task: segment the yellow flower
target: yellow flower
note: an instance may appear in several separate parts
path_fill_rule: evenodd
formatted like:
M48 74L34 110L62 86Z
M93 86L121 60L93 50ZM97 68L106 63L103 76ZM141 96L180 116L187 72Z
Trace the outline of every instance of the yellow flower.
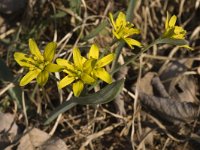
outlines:
M82 57L80 52L78 48L74 48L73 51L73 63L71 63L67 60L63 59L57 59L56 61L58 65L63 66L64 70L62 71L68 74L68 75L61 80L58 85L58 86L60 89L72 83L73 81L73 87L72 85L73 92L75 96L79 96L81 93L84 87L84 84L92 84L96 81L95 80L90 74L92 69L91 66L91 60L87 60L86 58Z
M25 67L29 69L29 72L22 78L20 82L20 86L24 86L36 78L38 84L42 86L44 86L45 85L47 81L49 76L49 72L57 72L61 70L61 67L56 64L52 63L55 53L55 50L57 45L55 42L51 42L46 45L43 55L39 50L37 45L33 39L29 39L29 46L31 54L30 56L26 54L19 52L15 52L14 54L14 58L19 65L23 67Z
M137 29L132 27L135 26L129 22L126 21L126 17L124 13L120 12L116 20L116 22L114 22L113 15L110 13L109 15L111 23L113 27L113 28L112 32L117 39L121 39L125 41L129 46L131 48L133 48L133 45L140 47L143 45L138 41L131 38L129 37L135 34L139 34L141 32Z
M99 78L107 83L112 83L112 77L110 75L103 67L107 65L112 62L114 58L114 54L112 53L100 59L99 58L99 47L98 49L97 45L93 44L90 49L89 53L88 54L88 58L89 60L93 60L92 64L92 68L93 68L91 73L95 78Z
M180 39L181 40L185 39L185 36L187 32L182 27L174 25L176 24L177 17L174 14L169 20L169 15L167 11L167 18L165 24L165 31L162 36L162 38ZM187 45L183 45L180 47L184 47L192 50L192 48Z

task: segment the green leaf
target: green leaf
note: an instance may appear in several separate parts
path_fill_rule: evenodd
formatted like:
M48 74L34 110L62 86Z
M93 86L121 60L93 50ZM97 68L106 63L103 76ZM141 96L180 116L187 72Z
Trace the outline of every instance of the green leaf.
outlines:
M135 7L137 0L130 0L126 14L126 17L127 21L132 22L133 16L133 11Z
M62 18L66 16L67 15L66 12L61 11L57 11L59 12L49 17L53 18L52 19Z
M59 114L63 113L78 104L83 105L87 105L102 104L107 103L113 100L120 92L123 87L124 83L124 81L123 79L115 82L112 82L114 83L108 85L99 91L93 94L88 95L83 97L73 97L68 101L66 101L63 103L53 111L45 122L44 124L46 125L53 121Z
M99 91L93 94L87 95L89 96L82 97L78 97L73 100L75 102L82 105L87 105L102 104L107 103L113 100L120 92L123 87L124 80L123 79L115 82L112 82L114 83L108 85Z
M69 2L70 8L71 10L79 15L81 14L81 0L68 0Z
M15 79L11 71L10 70L2 60L0 58L0 80L4 82L14 82ZM19 108L21 108L22 100L21 92L22 94L22 92L20 87L17 86L10 88L8 91L13 100L16 100L17 103Z
M168 44L181 46L182 45L188 45L188 42L187 41L183 39L178 39L166 38L162 38L160 39L155 43L158 44L164 44L162 43Z

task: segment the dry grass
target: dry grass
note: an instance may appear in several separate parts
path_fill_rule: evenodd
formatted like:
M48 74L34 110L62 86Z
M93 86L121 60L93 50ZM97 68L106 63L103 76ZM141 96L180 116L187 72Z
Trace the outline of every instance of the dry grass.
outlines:
M156 45L133 64L129 65L128 72L122 97L126 114L121 115L116 111L113 101L107 104L95 106L77 106L58 117L56 121L47 126L43 126L43 122L47 117L51 111L63 101L71 97L72 93L65 91L58 91L54 81L50 80L43 90L33 83L22 89L23 99L22 108L19 108L14 99L8 95L8 90L14 85L7 82L1 82L0 87L0 108L2 112L9 112L15 115L16 122L20 127L21 133L25 128L32 127L36 127L52 135L57 136L64 140L70 150L83 149L99 150L103 149L116 150L123 150L135 149L139 150L152 149L164 150L175 149L196 149L200 146L199 133L199 120L189 123L176 125L172 123L166 123L149 113L148 109L144 111L141 106L137 91L131 91L132 86L139 88L141 84L141 78L149 72L154 72L161 76L165 72L171 62L179 60L188 60L184 63L187 67L183 74L194 78L195 86L199 88L199 60L200 41L199 37L200 33L199 15L200 9L200 1L191 0L187 1L183 0L152 0L138 0L133 13L134 23L141 31L141 35L139 39L144 43L149 43L155 39L163 32L165 16L167 11L171 14L177 14L179 24L183 25L188 32L187 38L195 51L191 52L175 47L167 45ZM108 47L112 40L112 36L108 32L110 28L106 28L95 37L89 40L84 41L83 38L101 23L105 19L107 19L109 12L126 11L128 2L127 0L122 1L90 0L81 0L77 9L70 7L69 3L65 1L38 1L30 0L26 10L21 17L18 16L14 21L4 22L0 25L0 54L1 58L11 70L16 78L21 74L21 70L13 58L13 53L16 51L29 52L27 42L29 38L33 38L40 44L39 47L43 47L45 43L53 40L58 43L57 53L57 57L70 58L72 48L77 46L84 50L89 48L91 44L95 42L101 47L105 47L113 52L117 46ZM126 57L138 52L137 47L133 52L127 46L123 50L123 57L121 61L126 61ZM199 104L199 90L195 91L196 100L195 103ZM59 79L59 74L56 75Z

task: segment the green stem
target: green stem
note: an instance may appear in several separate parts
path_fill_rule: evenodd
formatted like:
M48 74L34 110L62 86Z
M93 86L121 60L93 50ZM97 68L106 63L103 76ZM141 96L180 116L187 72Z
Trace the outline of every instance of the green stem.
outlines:
M150 44L143 48L139 53L135 55L130 59L122 65L117 68L113 70L112 70L111 74L113 74L118 71L123 67L126 66L132 62L136 60L134 59L137 59L139 57L150 48L154 45L158 43L160 39L159 37L158 39L157 39Z
M137 0L130 0L127 11L126 10L126 14L127 18L126 16L127 21L132 22L133 16L133 11L137 2Z
M112 71L116 68L119 57L121 53L123 46L124 48L125 43L124 41L120 41L120 42L115 52L116 56L112 64L111 71L112 69ZM138 0L130 0L127 11L126 12L126 20L130 22L132 22L133 16L133 14L132 16L135 5L137 1Z
M119 57L121 53L123 46L124 48L125 42L123 41L121 41L118 46L116 50L115 49L115 54L116 54L115 58L112 64L112 68L111 66L112 69L110 70L114 70L116 68Z

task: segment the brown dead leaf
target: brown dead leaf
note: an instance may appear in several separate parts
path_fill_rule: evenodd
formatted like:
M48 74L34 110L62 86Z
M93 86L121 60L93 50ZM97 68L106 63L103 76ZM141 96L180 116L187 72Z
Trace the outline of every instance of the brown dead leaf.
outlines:
M169 98L164 98L148 95L144 93L140 92L139 95L141 103L147 110L149 110L153 111L153 114L161 117L166 120L175 124L182 122L188 123L198 118L199 114L199 106L192 103L186 102L180 102L176 100Z
M36 128L34 128L32 129L25 134L20 140L20 143L17 150L34 150L39 147L47 141L50 137L48 134Z
M182 59L184 60L175 61L171 62L166 66L165 70L161 72L160 78L162 81L164 85L164 86L171 97L176 100L183 102L197 102L196 93L197 95L197 87L196 83L197 83L193 77L193 76L184 75L183 73L187 72L188 68L190 68L192 63L188 60L186 59Z
M153 78L156 74L155 72L149 72L146 74L145 75L140 81L139 84L139 91L143 92L150 95L153 95L153 88L151 83ZM136 88L132 87L132 91L135 91L135 89Z
M170 96L166 90L159 77L157 76L156 76L152 78L152 83L151 81L154 91L154 95L161 97L169 98Z
M20 143L17 149L18 150L36 150L34 149L41 150L54 150L58 149L67 150L67 147L63 141L59 139L54 140L54 138L51 138L47 133L36 128L34 128L29 131L20 139Z
M59 139L60 138L52 138L50 139L44 143L42 147L40 148L43 150L68 150L66 145L64 141Z
M197 83L195 79L191 76L180 76L173 80L172 81L170 85L169 92L170 96L174 99L178 100L182 102L190 102L197 103L198 101L197 96L196 98L197 91L197 87L196 83Z
M14 121L14 115L13 115L9 113L4 114L0 112L0 123L1 121L0 126L0 149L3 149L14 140L16 136L18 131L18 127Z

